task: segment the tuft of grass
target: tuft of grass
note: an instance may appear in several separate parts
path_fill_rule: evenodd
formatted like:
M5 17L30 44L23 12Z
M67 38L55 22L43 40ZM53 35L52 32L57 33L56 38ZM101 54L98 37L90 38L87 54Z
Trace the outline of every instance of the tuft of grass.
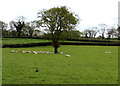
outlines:
M36 47L28 48L3 48L2 51L3 56L2 59L3 64L2 79L2 83L5 84L117 84L118 82L118 47L114 46L80 46L64 45L59 48L59 52L63 52L70 55L70 57L65 57L65 55L63 54L40 54L24 53L20 53L20 51L24 50L39 51L48 51L52 52L53 51L53 47L49 46ZM18 53L11 53L11 50L15 50L19 52ZM108 54L104 53L107 51L109 51L112 53ZM38 72L35 71L38 70Z

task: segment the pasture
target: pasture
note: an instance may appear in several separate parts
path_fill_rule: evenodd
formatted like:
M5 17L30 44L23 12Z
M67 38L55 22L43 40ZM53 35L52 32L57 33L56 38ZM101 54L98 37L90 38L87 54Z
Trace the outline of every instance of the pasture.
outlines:
M34 39L30 38L32 39L28 38L2 38L2 44L21 44L34 43L47 42L51 42L48 40L38 39Z
M32 47L30 48L3 48L2 51L2 83L5 84L117 84L118 82L118 47L116 46L84 46L66 45L61 45L60 49L59 47L59 52L63 52L70 55L70 57L67 57L63 54L41 54L25 53L21 53L22 50L28 51L26 50L33 51L46 51L53 52L53 47L51 46ZM15 53L11 53L11 49L12 50L19 51ZM110 52L111 53L106 53L106 52ZM37 69L37 73L36 71Z

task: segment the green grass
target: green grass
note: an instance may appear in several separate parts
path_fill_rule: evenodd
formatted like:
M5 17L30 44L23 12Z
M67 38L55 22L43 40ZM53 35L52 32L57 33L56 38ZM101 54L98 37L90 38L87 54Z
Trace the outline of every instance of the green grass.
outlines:
M118 82L118 47L114 46L72 46L69 45L65 46L61 46L59 50L61 52L72 55L69 57L65 57L65 55L59 54L44 54L16 53L11 53L11 50L15 50L19 51L23 50L42 51L53 51L53 48L50 46L39 47L27 48L3 48L2 54L3 54L2 60L3 64L3 68L2 80L3 84L117 84ZM112 53L108 54L104 53L107 51L109 51ZM36 71L35 73L36 69L40 70L37 73Z
M3 38L2 40L2 44L23 44L34 43L47 42L52 42L50 40L40 39L24 38ZM69 41L63 40L65 41L61 40L60 42L71 42L72 44L72 42L85 43L96 43L94 44L99 43L106 43L104 42L98 42L84 41ZM0 41L1 43L1 38ZM108 43L109 43L109 42L108 41Z
M51 42L48 40L37 39L23 38L3 38L2 40L2 44L21 44L34 43L47 42Z

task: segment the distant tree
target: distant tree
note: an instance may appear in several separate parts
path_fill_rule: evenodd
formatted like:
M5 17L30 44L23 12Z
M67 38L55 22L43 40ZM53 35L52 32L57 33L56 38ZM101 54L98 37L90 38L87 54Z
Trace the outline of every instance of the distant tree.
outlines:
M23 29L22 32L28 36L31 37L33 36L34 31L36 27L34 22L32 21L33 22L28 22L25 24Z
M40 32L42 32L38 29L35 29L33 33L34 38L35 37L39 37L41 35Z
M119 25L117 29L118 31L118 38L120 41L120 27Z
M102 35L102 39L106 38L105 37L104 34L105 36L105 31L106 31L108 26L105 24L100 24L98 25L100 28L100 32Z
M89 28L84 30L83 33L84 37L87 38L95 38L98 32L98 31L97 27L89 27Z
M98 32L99 32L97 27L91 27L92 29L92 34L93 36L91 37L95 38Z
M8 33L7 28L8 24L2 21L0 21L0 33L2 33L2 36L0 36L1 38L3 35L3 37L8 35Z
M13 22L15 21L10 21L9 24L11 35L13 37L17 37L17 32L15 28Z
M83 33L78 30L74 29L70 31L70 34L69 34L72 39L78 39L82 36L80 35Z
M38 18L40 18L39 22L41 26L46 27L49 31L50 35L51 33L53 48L54 46L54 52L55 54L58 53L58 49L60 44L59 43L60 37L63 32L66 31L66 32L73 29L74 27L75 29L76 23L77 25L79 18L78 20L78 16L74 15L74 13L70 12L67 8L66 6L61 6L63 7L55 7L48 10L44 10L38 13L38 15L39 13Z
M109 39L115 37L113 36L117 36L117 30L114 28L109 29L107 30L107 34Z
M86 28L83 32L84 37L86 38L90 37L87 35L89 34L89 30L87 29Z
M17 33L17 36L20 37L22 32L22 30L25 25L25 21L23 20L26 19L22 16L21 16L19 17L18 17L17 21L12 21L11 24L13 24L16 29Z
M0 21L0 29L2 29L2 30L7 28L7 26L8 24L2 21Z

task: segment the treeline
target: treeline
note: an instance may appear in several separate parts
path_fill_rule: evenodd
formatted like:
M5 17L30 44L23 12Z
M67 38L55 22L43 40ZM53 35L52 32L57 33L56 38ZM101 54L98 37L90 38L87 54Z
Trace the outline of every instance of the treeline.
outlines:
M2 21L0 21L0 31L2 35L2 37L38 37L47 39L51 39L52 36L51 35L48 30L49 29L43 28L41 29L39 26L37 21L25 22L25 18L22 16L21 16L16 19L18 20L13 20L9 22L9 24L6 23ZM115 25L111 27L109 27L105 24L100 24L96 27L90 27L80 32L80 31L76 29L70 30L72 31L63 32L60 38L63 39L63 38L66 39L79 39L84 38L99 39L106 39L104 38L111 39L115 39L119 38L120 28L119 26Z

